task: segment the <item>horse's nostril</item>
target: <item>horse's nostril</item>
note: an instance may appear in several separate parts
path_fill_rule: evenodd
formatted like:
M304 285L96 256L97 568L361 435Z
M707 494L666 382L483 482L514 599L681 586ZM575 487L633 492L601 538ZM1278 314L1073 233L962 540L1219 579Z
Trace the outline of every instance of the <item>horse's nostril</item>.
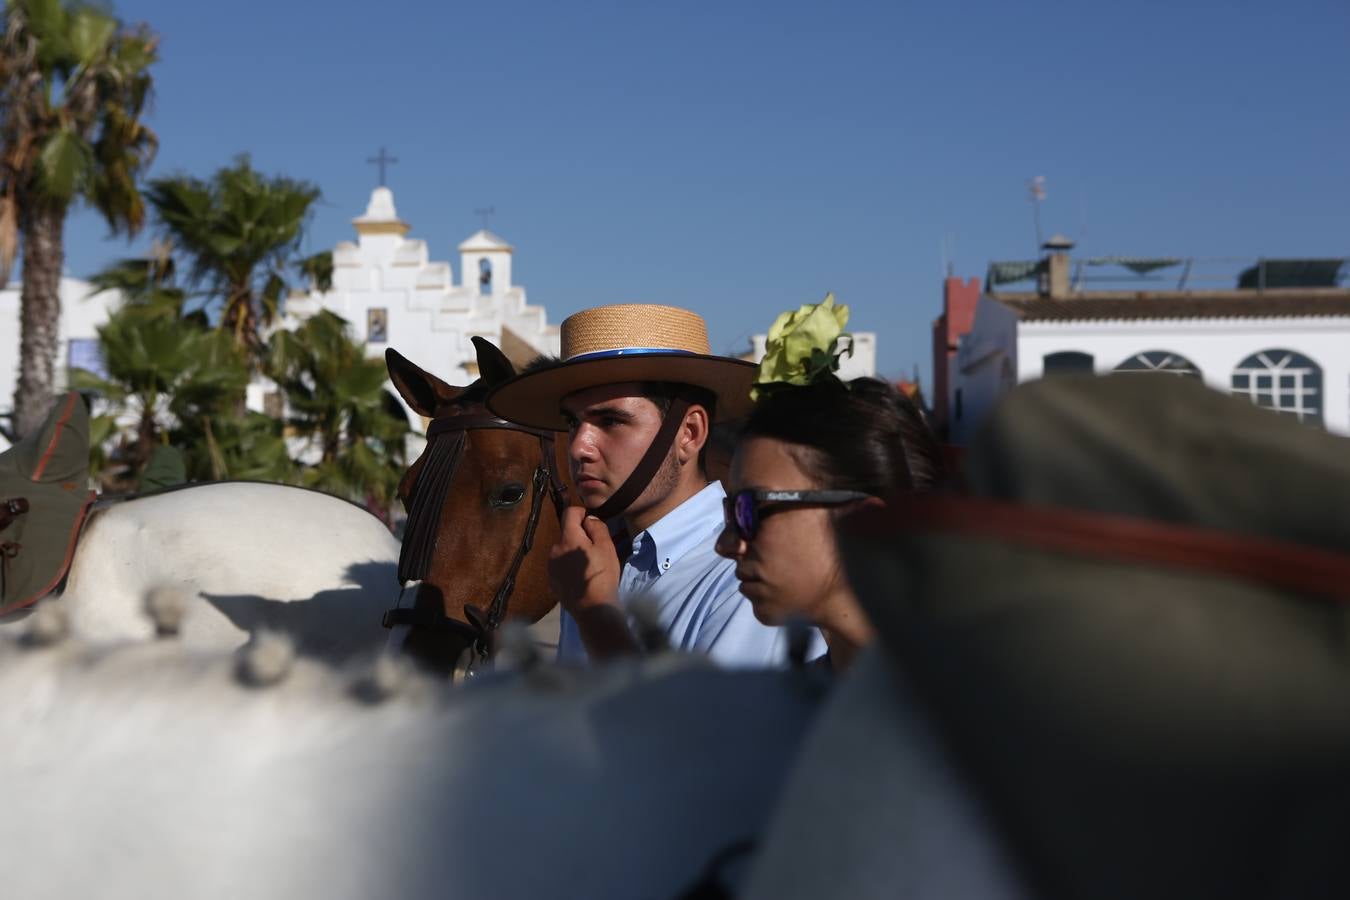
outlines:
M495 508L506 508L519 504L525 495L525 486L516 482L502 486L493 492L490 503Z

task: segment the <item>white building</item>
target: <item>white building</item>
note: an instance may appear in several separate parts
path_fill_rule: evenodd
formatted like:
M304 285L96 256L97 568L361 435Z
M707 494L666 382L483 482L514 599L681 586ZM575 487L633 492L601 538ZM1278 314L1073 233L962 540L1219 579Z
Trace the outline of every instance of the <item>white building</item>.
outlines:
M947 402L950 441L966 445L997 399L1015 384L1061 372L1139 372L1160 370L1198 378L1217 390L1233 393L1341 434L1350 434L1350 289L1339 287L1340 260L1266 261L1259 264L1262 284L1222 289L1200 289L1087 291L1071 273L1066 252L1052 252L1040 265L1040 286L1035 292L1019 293L985 290L977 304L972 328L960 338L955 356L949 361ZM1296 279L1265 279L1265 271L1294 272L1302 264L1314 264L1324 274L1310 283L1291 285ZM1185 260L1139 260L1135 267L1187 264Z
M450 262L432 261L425 240L408 237L409 225L398 218L391 190L382 186L373 190L365 214L353 220L358 240L340 242L333 251L334 274L331 291L289 296L280 327L294 328L305 318L325 308L349 321L356 340L365 340L369 356L382 356L388 346L451 385L465 385L477 378L476 355L470 339L478 335L495 343L518 367L540 354L559 353L558 327L547 323L545 309L527 304L525 289L512 283L513 247L492 233L482 229L459 245L460 281L456 284ZM261 409L262 384L251 387L250 405ZM410 422L420 428L420 419L409 412Z
M83 280L63 276L60 282L59 354L56 363L56 389L64 391L71 367L83 368L103 374L102 363L98 345L97 328L109 320L110 313L121 303L121 294L117 290L94 294L94 286ZM20 358L21 308L21 286L15 281L0 290L0 350L0 413L7 415L12 411ZM0 449L5 449L9 444L0 436Z

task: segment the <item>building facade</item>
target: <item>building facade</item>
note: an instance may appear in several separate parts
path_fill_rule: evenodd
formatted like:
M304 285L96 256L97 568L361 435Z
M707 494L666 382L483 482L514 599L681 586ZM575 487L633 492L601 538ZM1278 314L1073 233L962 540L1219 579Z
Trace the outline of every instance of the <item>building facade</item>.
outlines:
M123 299L119 291L96 292L93 285L80 279L62 276L59 287L61 309L56 377L57 391L66 389L70 368L82 368L105 375L99 350L97 329L106 322ZM0 368L0 413L7 416L12 410L18 377L21 331L20 317L21 301L21 287L16 281L0 289ZM0 435L0 450L7 448L9 443Z
M955 350L943 330L963 311L949 304L934 326L934 367L948 440L965 445L1001 395L1018 383L1060 373L1161 372L1200 379L1210 386L1340 434L1350 434L1350 289L1340 286L1344 260L1265 261L1243 273L1236 288L1186 287L1184 273L1177 288L1158 290L1086 290L1082 279L1071 276L1072 262L1063 246L1055 248L1031 270L1038 281L1036 290L1008 292L988 285L998 280L993 267L967 330L955 334ZM1112 260L1150 272L1165 266L1189 266L1186 260ZM965 284L962 303L969 300L969 283ZM1292 277L1297 270L1314 277Z
M459 245L460 278L457 284L449 261L432 261L426 241L408 236L410 226L398 217L392 191L382 185L373 191L365 213L353 220L357 240L340 242L333 250L333 282L330 291L295 294L287 299L279 327L292 328L323 309L346 318L356 339L365 341L368 355L382 357L388 346L451 385L466 385L478 377L473 337L480 336L494 343L519 367L538 355L559 353L559 328L548 323L544 308L527 304L525 288L512 282L513 247L489 231L481 230ZM268 385L260 383L251 387L250 406L261 408ZM420 428L420 419L405 407L411 423Z

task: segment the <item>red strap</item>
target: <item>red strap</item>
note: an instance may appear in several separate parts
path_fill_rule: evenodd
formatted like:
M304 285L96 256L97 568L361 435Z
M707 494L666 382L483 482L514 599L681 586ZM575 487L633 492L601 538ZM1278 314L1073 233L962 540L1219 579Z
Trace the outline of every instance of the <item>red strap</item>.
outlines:
M40 481L60 442L62 431L72 415L75 402L82 402L76 392L68 392L65 397L63 409L58 420L55 424L50 442L41 456L37 465L31 476L33 482Z
M940 532L993 540L1079 556L1192 569L1248 580L1343 601L1350 601L1350 554L1267 538L1125 516L1062 508L1032 506L983 498L936 495L910 495L893 500L884 507L863 508L847 518L849 534L865 537L880 537L907 532Z

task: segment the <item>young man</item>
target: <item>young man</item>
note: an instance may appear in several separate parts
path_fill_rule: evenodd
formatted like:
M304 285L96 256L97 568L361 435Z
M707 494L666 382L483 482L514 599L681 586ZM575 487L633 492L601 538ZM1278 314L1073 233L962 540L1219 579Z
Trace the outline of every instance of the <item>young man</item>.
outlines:
M620 305L589 309L568 318L561 326L562 355L559 363L531 370L498 387L486 401L496 415L531 427L567 431L569 459L579 506L566 510L560 542L551 550L550 581L564 608L559 660L602 659L638 651L627 621L627 608L636 600L652 603L673 648L707 654L729 666L771 666L785 661L786 641L783 630L760 625L738 588L733 562L716 556L714 544L723 526L723 488L708 476L702 454L714 422L742 418L750 406L749 391L757 369L749 362L711 355L703 318L684 309L653 305ZM616 549L611 529L622 536Z

